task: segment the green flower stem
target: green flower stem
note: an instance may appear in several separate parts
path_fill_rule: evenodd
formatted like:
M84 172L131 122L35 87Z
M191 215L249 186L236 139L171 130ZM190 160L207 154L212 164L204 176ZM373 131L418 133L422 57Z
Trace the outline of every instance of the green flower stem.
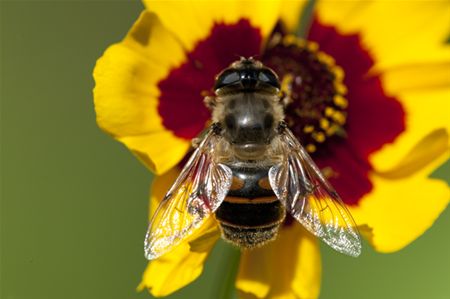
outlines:
M235 285L235 281L239 265L240 257L240 250L230 245L225 243L223 246L224 252L220 271L225 274L221 278L223 283L220 284L218 289L217 298L222 299L232 299L237 298L236 293Z

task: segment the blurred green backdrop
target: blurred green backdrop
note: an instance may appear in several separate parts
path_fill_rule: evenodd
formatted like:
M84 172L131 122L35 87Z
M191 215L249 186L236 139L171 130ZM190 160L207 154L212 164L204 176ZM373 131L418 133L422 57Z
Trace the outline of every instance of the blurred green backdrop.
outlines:
M1 298L9 299L110 298L151 298L146 292L136 293L135 289L146 264L143 254L143 239L147 223L147 199L150 174L125 148L100 131L96 126L92 100L93 80L91 74L95 62L107 46L123 37L142 9L142 3L134 1L5 1L1 1L1 160L2 180L1 209ZM427 233L401 252L389 255L377 254L366 245L362 257L356 259L348 258L323 247L323 285L321 298L450 298L450 211L447 210ZM196 282L175 294L170 298L217 298L216 293L225 286L227 259L230 255L230 249L222 243L216 249L207 264L205 274ZM448 163L434 175L448 178L450 174Z

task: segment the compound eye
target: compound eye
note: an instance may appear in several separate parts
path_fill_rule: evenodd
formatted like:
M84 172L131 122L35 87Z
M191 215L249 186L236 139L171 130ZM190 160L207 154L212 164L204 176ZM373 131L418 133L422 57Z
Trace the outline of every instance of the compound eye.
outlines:
M239 80L240 78L239 74L236 72L234 71L222 77L222 83L224 84L228 84L233 83Z
M263 69L259 72L258 79L261 81L274 87L279 88L280 88L280 84L278 79L274 72L268 69Z
M229 70L219 75L219 76L216 81L215 88L216 89L238 82L240 80L240 76L239 73L234 70Z

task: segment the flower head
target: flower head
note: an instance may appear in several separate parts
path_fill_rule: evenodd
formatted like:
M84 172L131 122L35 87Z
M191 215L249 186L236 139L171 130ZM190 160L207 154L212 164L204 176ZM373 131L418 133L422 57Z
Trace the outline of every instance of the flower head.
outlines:
M355 1L345 2L317 1L306 37L302 39L294 35L305 1L230 1L192 2L152 1L145 1L146 8L123 41L110 47L99 60L94 71L96 83L94 98L99 126L129 148L157 176L152 184L151 207L153 211L179 173L179 165L189 150L191 141L207 126L211 116L202 98L210 93L217 74L240 56L255 56L278 74L289 93L290 102L286 110L286 120L290 128L302 142L346 203L364 235L375 249L381 252L390 252L401 249L423 233L446 207L449 197L449 187L440 180L429 178L431 172L448 159L449 139L448 109L443 109L450 94L450 49L444 43L449 32L447 23L450 16L447 2L415 2ZM295 221L284 226L276 241L258 249L242 253L236 285L242 293L260 298L314 298L318 296L320 281L320 259L317 241ZM200 275L206 257L221 234L212 216L207 223L171 252L150 263L144 275L140 288L148 288L155 296L164 296L186 285ZM273 256L284 257L275 262Z

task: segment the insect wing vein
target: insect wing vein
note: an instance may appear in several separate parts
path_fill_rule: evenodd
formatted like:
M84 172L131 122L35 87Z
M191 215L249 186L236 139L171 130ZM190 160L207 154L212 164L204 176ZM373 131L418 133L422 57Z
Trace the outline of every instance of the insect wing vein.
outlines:
M213 155L218 136L215 136L211 130L205 137L199 147L194 152L177 179L157 208L150 223L145 239L144 249L146 258L150 260L155 259L172 249L203 224L206 219L217 209L224 199L230 187L232 179L232 173L229 167L219 163L216 163Z
M352 256L358 256L361 251L361 242L355 222L337 193L323 175L305 150L287 128L280 137L285 159L279 164L272 167L269 172L269 180L275 193L291 215L313 234L320 238L331 247L339 252Z

